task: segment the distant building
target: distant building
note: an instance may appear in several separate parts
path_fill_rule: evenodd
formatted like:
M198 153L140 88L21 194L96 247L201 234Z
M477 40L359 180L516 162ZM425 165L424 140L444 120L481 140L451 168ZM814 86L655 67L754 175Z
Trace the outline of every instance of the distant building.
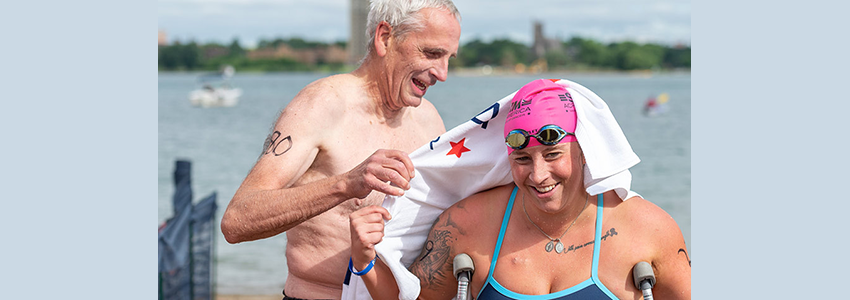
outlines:
M356 65L366 54L367 39L366 30L367 18L369 10L369 0L351 0L350 3L350 36L347 48L347 52L348 56L347 63L351 65Z
M249 51L245 54L250 60L263 59L272 59L287 58L309 65L315 65L319 63L345 63L347 55L345 50L335 45L331 45L327 47L323 47L312 49L294 49L287 44L282 44L276 47L267 47Z
M201 54L204 59L213 59L219 57L226 56L231 53L227 47L219 45L206 45L203 47L201 47Z
M533 25L534 29L533 35L534 37L533 45L531 50L535 60L538 59L545 58L546 53L552 51L563 51L562 43L555 39L550 39L545 37L543 31L543 25L538 21L534 21Z
M167 41L166 32L163 30L159 30L158 33L158 44L159 46L163 46L167 45Z
M340 47L333 45L323 50L322 56L325 63L345 63L348 56L348 54L346 50Z

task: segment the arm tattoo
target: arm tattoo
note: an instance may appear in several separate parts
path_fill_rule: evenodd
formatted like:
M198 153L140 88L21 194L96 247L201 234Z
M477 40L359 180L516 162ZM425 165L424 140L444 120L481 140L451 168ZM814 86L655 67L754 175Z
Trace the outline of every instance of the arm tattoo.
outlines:
M438 219L433 226L431 232L419 257L410 268L411 272L421 279L423 286L427 286L432 290L439 290L447 286L446 279L453 279L453 276L449 276L451 260L451 251L453 243L457 240L456 234L460 232L455 223L451 221L451 216L449 214L445 216L445 223L442 219Z
M437 287L446 285L447 284L440 279L446 277L443 266L447 264L450 254L450 249L448 245L454 238L449 230L434 230L426 243L426 247L421 256L413 266L411 271L431 286Z
M271 153L277 156L282 155L291 149L292 143L291 136L289 136L279 139L282 134L278 131L275 131L267 137L264 143L262 156ZM280 144L284 144L283 146Z
M685 249L681 248L678 251L678 253L684 253L688 262L689 266L691 266L691 260L690 260L688 255Z

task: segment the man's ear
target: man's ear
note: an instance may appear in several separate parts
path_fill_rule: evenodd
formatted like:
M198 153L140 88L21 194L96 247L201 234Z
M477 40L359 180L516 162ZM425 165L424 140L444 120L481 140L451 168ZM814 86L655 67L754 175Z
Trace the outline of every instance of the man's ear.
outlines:
M381 21L377 26L375 34L374 45L377 54L382 57L386 55L388 51L389 44L389 40L391 36L392 32L392 27L385 21Z

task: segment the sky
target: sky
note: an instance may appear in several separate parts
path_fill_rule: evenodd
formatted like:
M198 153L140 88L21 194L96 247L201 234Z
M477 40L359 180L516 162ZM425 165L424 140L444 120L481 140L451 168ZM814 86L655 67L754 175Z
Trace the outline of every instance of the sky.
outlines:
M542 22L544 35L550 38L565 40L575 36L593 39L604 43L628 41L669 45L682 44L691 45L691 0L454 0L462 17L461 45L478 38L486 42L503 38L530 45L533 38L533 21ZM350 23L349 10L351 0L158 0L158 26L160 31L164 31L169 42L193 40L200 43L216 42L229 43L237 37L242 47L254 47L259 40L299 37L311 41L331 42L348 40Z

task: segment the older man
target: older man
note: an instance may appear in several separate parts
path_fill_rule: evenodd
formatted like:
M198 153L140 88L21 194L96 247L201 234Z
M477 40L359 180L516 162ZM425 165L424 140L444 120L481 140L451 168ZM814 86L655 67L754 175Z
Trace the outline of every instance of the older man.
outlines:
M386 194L401 195L415 172L407 154L446 131L443 122L434 106L424 98L426 91L438 81L446 81L449 58L456 56L460 34L460 14L450 0L420 0L404 1L374 0L369 13L367 30L371 36L366 57L358 68L350 73L326 77L309 84L283 110L264 146L263 153L230 202L220 225L228 243L235 243L266 238L287 232L286 253L288 272L284 293L286 298L339 299L350 252L349 214L362 206L379 204Z

